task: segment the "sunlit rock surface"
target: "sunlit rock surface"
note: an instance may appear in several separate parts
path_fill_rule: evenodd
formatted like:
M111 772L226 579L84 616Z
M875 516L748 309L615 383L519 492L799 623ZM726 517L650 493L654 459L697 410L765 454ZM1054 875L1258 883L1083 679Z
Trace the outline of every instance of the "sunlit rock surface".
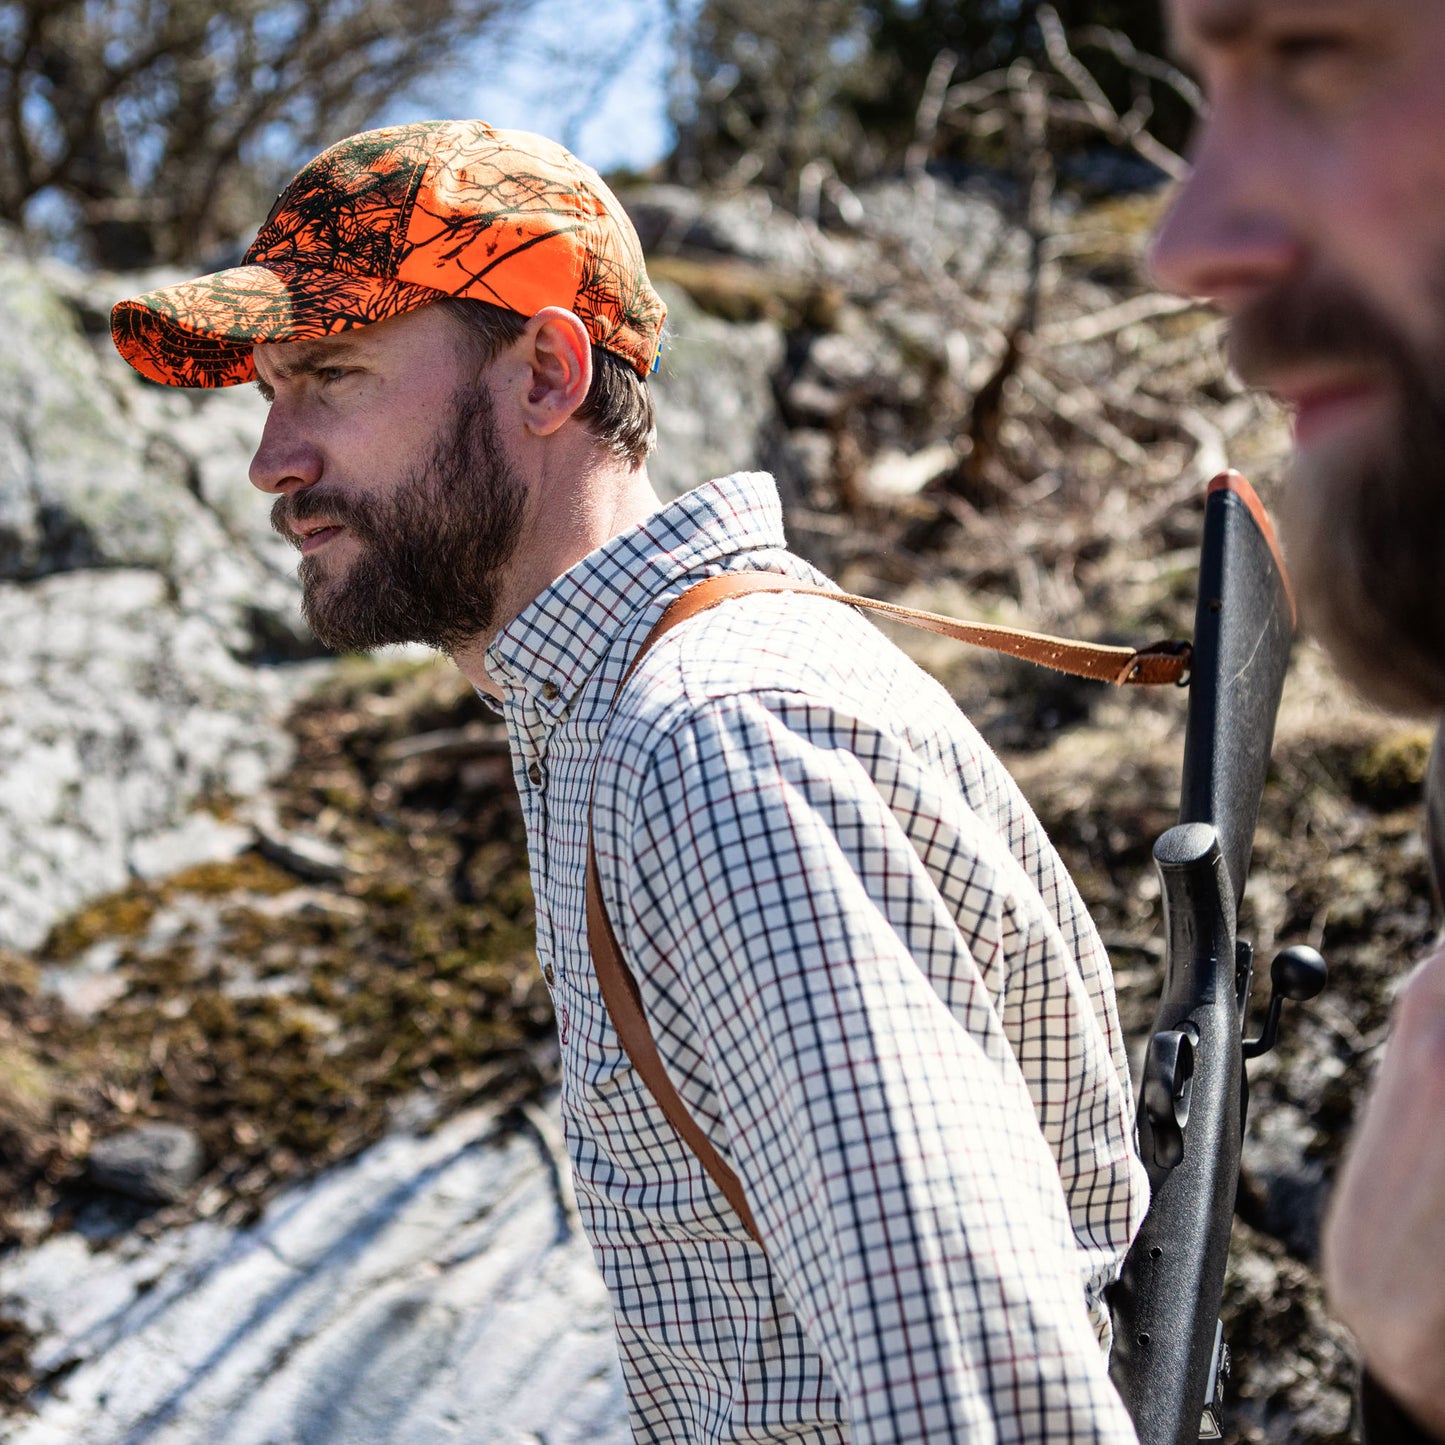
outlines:
M36 1332L35 1367L59 1375L36 1402L36 1415L0 1423L4 1445L446 1445L457 1442L623 1445L630 1437L606 1294L576 1224L563 1177L555 1109L501 1118L486 1109L459 1114L429 1133L396 1133L351 1163L276 1199L256 1226L239 1232L202 1221L147 1242L132 1234L96 1250L71 1231L0 1265L2 1310Z
M32 947L58 917L148 870L148 853L166 850L200 804L220 806L254 794L291 756L282 724L299 674L256 664L282 638L293 656L317 650L303 640L294 579L279 565L275 547L264 550L233 528L203 494L212 474L235 471L234 492L245 488L243 433L257 425L207 424L211 398L173 397L121 374L85 340L75 308L61 298L60 277L0 254L0 535L0 939L0 946ZM233 401L215 412L233 418Z

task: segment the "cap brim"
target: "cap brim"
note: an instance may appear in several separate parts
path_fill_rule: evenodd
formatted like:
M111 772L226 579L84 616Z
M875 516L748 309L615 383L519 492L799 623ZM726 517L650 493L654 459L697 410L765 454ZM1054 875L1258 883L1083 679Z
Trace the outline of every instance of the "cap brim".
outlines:
M223 271L124 300L113 308L111 322L113 341L125 360L146 378L167 385L210 388L242 384L256 379L252 353L254 344L313 340L387 319L443 298L444 292L416 284L302 268L249 265Z

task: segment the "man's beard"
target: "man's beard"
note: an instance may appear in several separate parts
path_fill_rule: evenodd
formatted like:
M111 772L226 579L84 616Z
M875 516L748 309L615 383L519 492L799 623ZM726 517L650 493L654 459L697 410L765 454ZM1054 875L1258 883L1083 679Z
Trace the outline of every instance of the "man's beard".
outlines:
M384 495L374 496L329 487L325 482L278 498L272 509L272 526L299 548L296 527L315 518L342 524L353 533L360 553L333 576L324 557L304 557L299 567L305 619L321 643L335 650L362 651L393 643L420 642L450 653L492 632L496 619L500 574L519 542L525 491L506 455L497 430L490 397L480 379L460 386L428 459Z
M1374 702L1404 711L1445 712L1445 334L1435 355L1425 356L1357 294L1337 284L1308 280L1282 286L1238 314L1231 331L1230 348L1235 367L1246 384L1265 384L1285 367L1303 363L1337 363L1366 370L1381 381L1391 404L1389 428L1376 437L1302 455L1295 461L1279 512L1287 560L1306 624L1325 645L1341 672ZM1427 299L1445 322L1445 286Z

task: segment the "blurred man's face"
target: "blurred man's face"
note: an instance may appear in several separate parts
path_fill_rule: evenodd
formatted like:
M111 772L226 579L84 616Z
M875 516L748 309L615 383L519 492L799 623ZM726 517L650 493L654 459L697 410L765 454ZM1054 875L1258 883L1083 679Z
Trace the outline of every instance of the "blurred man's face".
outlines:
M1211 107L1195 141L1195 168L1154 243L1153 269L1167 285L1184 293L1211 298L1232 315L1231 353L1243 380L1271 392L1294 411L1296 454L1281 516L1289 562L1310 623L1348 674L1382 703L1445 711L1445 0L1168 0L1177 43L1204 83Z

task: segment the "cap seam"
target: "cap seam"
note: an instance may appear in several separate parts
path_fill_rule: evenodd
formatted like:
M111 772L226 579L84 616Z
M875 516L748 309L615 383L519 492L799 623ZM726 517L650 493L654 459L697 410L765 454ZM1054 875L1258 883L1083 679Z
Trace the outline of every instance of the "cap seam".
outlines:
M579 257L572 308L575 313L581 297L589 259L597 257L602 251L600 235L598 210L602 208L601 198L590 183L582 162L569 152L563 152L566 156L580 195L586 197L588 203L583 209L584 243L587 249ZM597 319L594 315L593 326L597 324Z
M435 166L439 165L439 146L433 145L429 150L423 163L415 168L404 200L398 208L392 225L391 244L391 279L397 281L401 264L401 259L417 198L425 180Z

